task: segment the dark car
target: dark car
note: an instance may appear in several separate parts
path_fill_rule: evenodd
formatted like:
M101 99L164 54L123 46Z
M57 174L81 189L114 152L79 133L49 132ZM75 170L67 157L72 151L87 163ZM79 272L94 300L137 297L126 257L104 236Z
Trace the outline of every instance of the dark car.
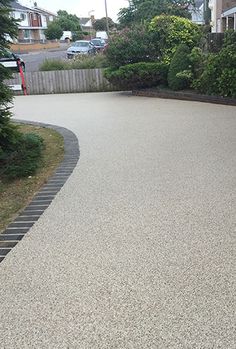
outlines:
M23 71L25 71L25 63L18 55L11 52L10 50L6 49L0 49L0 63L3 63L4 66L11 68L18 71L17 67L13 67L15 66L11 64L11 62L13 63L19 60L22 67Z
M92 39L91 41L95 47L98 52L101 51L99 52L103 52L105 49L107 45L105 41L105 40L97 38Z

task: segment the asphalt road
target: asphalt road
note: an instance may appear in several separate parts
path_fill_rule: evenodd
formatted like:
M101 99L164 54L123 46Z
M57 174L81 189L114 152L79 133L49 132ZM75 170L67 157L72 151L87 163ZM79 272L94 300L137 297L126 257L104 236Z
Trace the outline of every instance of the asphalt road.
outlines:
M66 50L68 46L65 45L60 48L60 50L46 50L37 52L33 52L25 54L20 54L20 56L24 61L26 65L26 71L32 72L34 71L38 71L41 64L47 59L58 59L62 60L66 59Z
M236 260L235 255L236 189L236 107L209 104L136 97L119 93L82 94L17 97L14 110L16 117L60 125L73 130L79 138L81 155L80 160L73 173L53 202L26 236L0 264L0 347L7 349L39 348L86 349L235 349L235 330Z

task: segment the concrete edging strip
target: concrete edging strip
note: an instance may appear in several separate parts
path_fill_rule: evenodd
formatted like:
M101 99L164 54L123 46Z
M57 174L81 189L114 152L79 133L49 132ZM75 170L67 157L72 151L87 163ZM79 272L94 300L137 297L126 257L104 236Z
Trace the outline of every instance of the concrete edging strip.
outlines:
M16 244L20 241L49 206L58 192L60 191L72 173L78 162L80 155L79 145L77 136L71 131L65 128L45 123L17 120L12 120L15 122L21 124L26 124L48 128L50 128L56 131L62 135L64 139L64 147L65 151L64 158L56 169L54 173L42 187L38 193L34 196L29 204L23 209L15 220L11 223L8 226L0 235L0 263Z

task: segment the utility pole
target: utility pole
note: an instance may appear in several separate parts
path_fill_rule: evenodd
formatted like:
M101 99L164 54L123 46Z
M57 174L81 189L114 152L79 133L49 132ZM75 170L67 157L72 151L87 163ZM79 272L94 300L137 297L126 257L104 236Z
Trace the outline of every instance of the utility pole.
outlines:
M105 0L105 6L106 20L107 34L109 39L109 28L108 15L107 4L107 0Z

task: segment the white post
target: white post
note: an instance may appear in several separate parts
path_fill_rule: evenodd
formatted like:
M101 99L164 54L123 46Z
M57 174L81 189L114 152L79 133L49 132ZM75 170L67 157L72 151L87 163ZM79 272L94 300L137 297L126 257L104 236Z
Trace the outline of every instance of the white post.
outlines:
M229 18L230 17L226 16L226 30L228 30L229 24Z
M236 31L236 11L234 14L234 31Z
M105 7L106 21L107 33L109 39L109 27L108 16L107 1L108 0L105 0Z

